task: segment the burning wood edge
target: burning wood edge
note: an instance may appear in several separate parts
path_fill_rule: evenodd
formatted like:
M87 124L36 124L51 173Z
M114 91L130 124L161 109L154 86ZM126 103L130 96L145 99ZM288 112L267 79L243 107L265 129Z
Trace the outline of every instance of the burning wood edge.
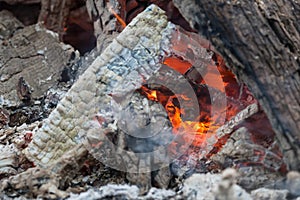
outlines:
M200 149L197 148L196 153L192 153L189 155L189 159L184 162L180 163L180 159L176 161L171 164L175 164L175 171L173 170L174 174L180 177L184 177L196 168L196 163L200 160L205 159L203 160L215 161L221 163L227 157L233 155L224 153L223 150L227 152L231 149L237 148L235 147L237 146L227 141L232 139L232 136L236 137L236 135L248 134L248 137L250 137L249 131L244 127L239 128L239 125L246 119L254 115L259 112L259 105L256 103L254 103L249 105L237 114L223 125L213 132L213 134L208 137L201 145ZM254 144L249 138L245 143ZM224 150L224 146L226 146L228 142L229 147ZM262 146L256 144L256 147L262 149ZM272 154L273 158L278 158L278 156ZM250 157L249 162L253 161ZM245 130L243 133L240 129ZM244 151L240 154L244 155ZM238 141L238 139L235 140Z
M259 107L258 104L255 103L248 106L243 110L237 114L229 121L224 125L218 129L216 135L218 139L219 139L224 136L231 133L237 125L238 125L244 120L250 117L259 111Z
M244 120L250 117L255 114L259 111L259 107L256 103L248 106L243 110L237 114L230 120L225 124L219 128L218 129L214 135L207 139L207 142L205 151L203 151L201 156L200 157L200 158L209 157L211 156L211 152L216 145L223 137L228 136L232 133L237 126Z

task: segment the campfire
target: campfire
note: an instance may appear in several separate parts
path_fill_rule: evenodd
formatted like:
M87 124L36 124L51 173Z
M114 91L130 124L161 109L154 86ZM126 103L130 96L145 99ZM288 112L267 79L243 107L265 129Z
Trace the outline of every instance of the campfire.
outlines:
M177 198L200 199L297 199L300 176L290 156L288 147L281 138L281 128L277 130L269 108L255 90L256 79L245 82L241 76L232 64L244 63L232 56L230 47L218 45L217 39L203 37L199 27L190 22L195 22L178 1L141 1L133 0L85 1L47 2L42 0L18 3L6 1L0 3L6 10L0 12L5 29L1 35L3 57L1 57L0 74L0 124L0 178L1 198L7 199L11 197L80 199L84 198L159 199ZM16 6L40 11L39 18L22 20L13 17L25 15ZM254 73L248 68L251 63L245 66L249 74ZM63 11L58 14L55 9Z

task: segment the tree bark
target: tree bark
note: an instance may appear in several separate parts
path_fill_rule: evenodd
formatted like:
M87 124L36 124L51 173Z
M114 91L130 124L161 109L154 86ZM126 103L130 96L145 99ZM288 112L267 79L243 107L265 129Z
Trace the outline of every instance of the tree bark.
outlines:
M237 76L239 80L243 81L247 84L266 112L271 123L276 133L277 139L282 151L289 170L300 170L300 62L300 4L298 0L256 0L246 1L232 0L228 1L222 0L174 0L175 5L177 6L182 14L199 33L207 38L226 61L228 65Z

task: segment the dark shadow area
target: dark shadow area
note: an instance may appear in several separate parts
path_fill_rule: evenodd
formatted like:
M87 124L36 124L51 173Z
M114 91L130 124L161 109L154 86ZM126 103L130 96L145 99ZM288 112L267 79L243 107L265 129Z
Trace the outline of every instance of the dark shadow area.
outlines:
M0 11L5 10L7 10L13 13L15 17L19 20L26 26L31 25L37 23L39 14L40 13L41 5L40 3L32 4L22 4L10 5L4 2L0 2Z

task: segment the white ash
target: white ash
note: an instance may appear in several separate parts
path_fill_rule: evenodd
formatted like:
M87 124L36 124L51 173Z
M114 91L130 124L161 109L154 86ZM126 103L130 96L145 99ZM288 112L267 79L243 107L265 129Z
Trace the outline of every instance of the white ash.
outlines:
M143 197L140 198L143 199L149 199L162 200L166 199L175 198L177 196L176 192L175 192L172 190L161 189L155 188L151 188L147 194Z
M253 191L251 191L251 196L253 199L264 200L282 200L287 199L288 191L289 190L275 190L264 188L260 188Z
M107 198L118 197L121 199L137 199L139 195L139 190L137 186L122 185L118 185L108 184L108 185L101 187L98 189L89 189L89 190L78 195L76 194L71 194L68 200L84 200L88 199L93 200L104 198Z
M13 175L17 173L16 169L14 168L18 167L19 162L18 161L18 156L20 152L19 151L14 144L10 144L4 145L0 144L0 153L1 151L0 158L0 175Z
M153 188L152 187L146 195L140 195L140 191L138 187L134 185L133 186L127 185L120 185L108 184L108 185L100 187L99 189L95 189L95 188L89 190L80 194L75 194L71 193L69 198L66 200L83 200L90 199L88 200L105 199L123 199L142 200L146 200L153 199L158 200L171 199L179 196L175 191L163 189Z
M25 124L25 123L20 126L10 127L5 128L0 130L0 144L4 144L8 143L11 144L15 144L18 149L20 149L23 144L24 146L25 142L25 138L26 133L34 132L34 129L37 129L41 122L37 121L30 124Z
M218 199L234 200L243 199L248 200L252 199L250 195L242 188L235 183L236 179L238 175L236 171L232 169L223 170L223 174L194 174L190 177L184 181L184 184L181 190L183 197L189 200L195 200L193 199L202 200L210 200Z
M3 200L28 200L28 198L24 197L13 197L15 198L9 197L9 196L4 194L0 194L0 199Z
M287 175L287 182L286 180L287 187L291 194L295 195L296 196L300 196L300 173L296 171L290 171Z

